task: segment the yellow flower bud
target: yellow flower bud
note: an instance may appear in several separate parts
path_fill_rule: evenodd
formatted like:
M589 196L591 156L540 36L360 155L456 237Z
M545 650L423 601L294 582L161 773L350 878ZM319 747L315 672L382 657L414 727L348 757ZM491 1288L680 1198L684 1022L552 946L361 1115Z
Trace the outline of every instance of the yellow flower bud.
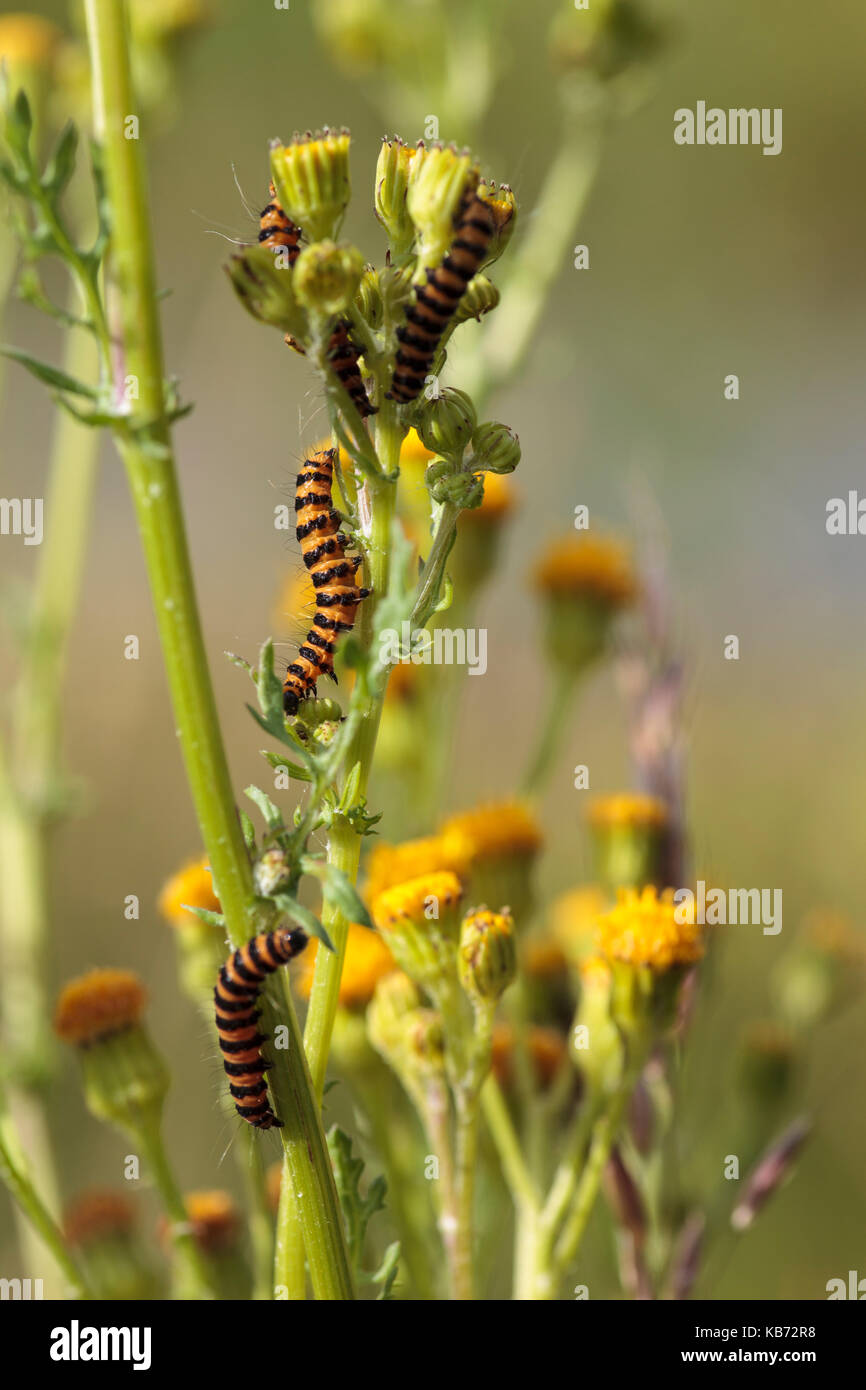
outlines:
M320 132L296 136L288 146L275 145L271 150L271 171L281 205L292 219L300 224L312 242L332 239L337 233L350 198L349 152L350 136L348 131L332 131L327 128Z
M380 151L376 171L375 196L375 211L377 218L385 229L389 238L393 255L399 260L410 251L415 238L415 229L407 205L407 194L412 164L417 152L416 148L405 144L400 138L395 136L393 140L385 138Z
M445 388L436 396L422 401L418 408L416 423L417 435L426 449L447 459L460 460L475 428L476 420L475 410L471 399L465 392L452 388Z
M463 989L471 999L490 1001L498 999L513 981L517 971L516 943L513 918L507 910L497 913L482 907L468 915L463 921L458 959L459 978Z
M409 174L407 201L408 210L419 237L419 264L424 267L439 265L447 253L453 240L455 222L466 194L476 187L478 180L478 167L469 151L458 152L455 146L435 145L426 149L420 143Z
M360 252L352 246L338 246L330 241L323 241L304 248L297 260L293 271L294 287L298 299L305 308L330 317L345 310L354 299L364 273L364 262Z

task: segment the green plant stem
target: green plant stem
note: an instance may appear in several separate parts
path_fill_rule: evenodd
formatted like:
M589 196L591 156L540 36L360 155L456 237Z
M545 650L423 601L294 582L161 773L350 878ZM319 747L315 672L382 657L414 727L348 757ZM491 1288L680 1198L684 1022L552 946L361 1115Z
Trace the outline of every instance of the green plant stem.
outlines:
M86 11L93 71L96 126L104 142L106 177L112 212L112 274L124 359L118 366L118 381L135 376L139 395L128 427L117 439L130 482L147 567L179 739L196 813L232 944L236 946L274 919L271 907L255 899L249 861L232 792L203 641L165 407L163 359L144 175L139 141L124 138L124 118L136 109L131 85L126 8L122 0L87 0ZM287 1123L282 1135L292 1174L316 1298L352 1298L353 1292L342 1219L320 1120L298 1038L291 997L287 992L282 1016L267 1008L270 1024L287 1023L294 1045L276 1050L271 1082Z
M519 1140L510 1116L499 1082L492 1074L486 1080L481 1091L481 1105L487 1125L497 1151L505 1180L516 1206L533 1210L539 1208L540 1200L537 1185L525 1162Z
M643 1059L641 1055L640 1064L636 1060L626 1068L620 1084L593 1125L586 1161L577 1184L573 1205L554 1248L548 1269L540 1270L536 1286L535 1298L554 1299L558 1283L576 1256L597 1197L603 1172L619 1133L630 1097L639 1076Z
M304 1301L306 1297L306 1278L304 1236L298 1215L298 1205L292 1187L291 1171L287 1156L284 1157L281 1180L274 1265L274 1287L284 1292L287 1301Z
M573 670L558 664L554 671L548 706L544 717L539 725L539 736L522 783L523 795L539 795L543 790L551 772L555 756L561 749L562 739L572 708L574 690L577 682L577 677Z
M274 1243L274 1226L272 1213L268 1203L262 1152L253 1127L244 1125L242 1151L245 1162L243 1176L248 1216L248 1221L253 1273L253 1298L257 1300L269 1300L273 1297Z
M0 979L0 1000L9 1066L9 1109L28 1155L29 1169L50 1210L57 1210L59 1187L45 1106L46 1091L54 1072L54 1049L45 969L49 960L48 841L50 816L62 809L63 791L58 789L60 715L67 646L79 600L97 464L98 437L63 411L57 412L45 502L46 524L13 709L8 763L0 780L0 937L4 966ZM80 379L91 380L96 373L96 354L88 335L70 328L66 341L64 369ZM35 1259L29 1224L19 1219L20 1236L29 1264Z
M165 1150L160 1127L156 1124L142 1124L135 1135L135 1140L139 1147L148 1172L159 1194L162 1205L170 1224L170 1236L185 1296L193 1299L210 1300L219 1296L214 1273L190 1229L188 1215L182 1194L176 1181Z
M16 1206L25 1216L30 1228L37 1232L42 1246L49 1251L54 1262L69 1286L79 1299L90 1299L93 1295L83 1274L67 1250L62 1234L27 1173L18 1134L5 1107L5 1101L0 1098L0 1177L13 1199ZM43 1267L39 1262L27 1267L34 1271L29 1277L45 1277L38 1273Z
M560 147L551 164L526 233L509 252L510 268L492 324L484 334L480 348L460 360L460 382L479 407L515 377L537 335L539 323L554 283L570 259L574 236L594 183L601 152L601 123L596 113L577 119L571 119Z

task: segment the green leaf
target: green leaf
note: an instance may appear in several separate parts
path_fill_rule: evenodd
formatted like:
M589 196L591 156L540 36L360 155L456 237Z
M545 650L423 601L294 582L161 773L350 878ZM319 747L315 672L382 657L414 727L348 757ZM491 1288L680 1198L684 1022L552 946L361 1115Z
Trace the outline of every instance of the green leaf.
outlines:
M270 750L260 750L262 755L274 770L278 772L285 771L290 778L310 783L312 777L311 773L306 769L290 762L280 753Z
M43 362L27 353L7 345L0 345L0 355L6 356L22 365L38 379L60 391L97 401L99 395L98 389L79 381L60 369Z
M356 761L346 778L339 804L339 809L344 812L354 806L359 792L361 773L361 766L360 761Z
M283 720L283 695L282 684L276 674L274 666L273 642L269 638L261 647L259 663L258 696L261 710L266 719L271 719L277 714L281 724Z
M32 129L32 115L29 101L23 87L17 93L11 105L6 110L5 135L11 149L20 156L25 165L31 165L29 146Z
M184 904L180 904L184 909L193 914L208 925L225 929L226 925L225 917L220 913L216 912L200 907Z
M314 760L312 756L291 731L287 729L281 715L278 722L273 719L267 721L257 709L247 703L246 708L255 720L264 731L294 751L312 768Z
M310 856L303 856L300 862L302 870L320 880L324 899L338 908L347 921L355 922L373 930L373 923L365 906L356 889L344 871L322 859L317 859Z
M254 683L257 682L258 674L247 660L236 654L225 650L224 654L229 661L250 676Z
M74 124L70 121L62 131L53 155L46 169L41 181L43 188L56 200L68 183L74 171L78 144L78 133Z
M381 1264L378 1270L370 1276L371 1283L382 1285L380 1292L377 1296L377 1301L389 1301L393 1298L392 1291L399 1269L399 1261L401 1252L400 1241L395 1241L387 1247Z
M272 832L283 828L283 822L282 813L265 792L253 784L245 789L245 794L259 809L266 823L268 830Z
M334 945L327 931L321 922L312 911L287 894L275 894L272 899L282 911L304 929L309 936L315 937L324 944L327 949L333 951Z
M379 1176L369 1183L366 1194L361 1193L361 1180L365 1165L362 1159L354 1155L350 1137L336 1124L328 1131L327 1140L345 1224L348 1249L355 1270L359 1272L368 1225L373 1216L384 1209L387 1186L384 1177ZM389 1295L397 1272L396 1263L400 1250L398 1244L395 1255L393 1246L389 1248L382 1267L370 1278L385 1285L384 1298Z

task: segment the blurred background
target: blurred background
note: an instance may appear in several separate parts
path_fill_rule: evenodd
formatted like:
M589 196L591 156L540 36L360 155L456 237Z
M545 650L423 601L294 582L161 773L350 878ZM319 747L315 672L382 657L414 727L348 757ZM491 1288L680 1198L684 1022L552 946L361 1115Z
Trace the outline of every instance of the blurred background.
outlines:
M866 172L863 139L866 12L858 0L837 0L830 18L805 0L789 0L782 19L745 0L685 7L645 104L613 127L578 240L591 248L587 272L565 262L525 371L493 410L518 431L524 454L501 566L477 617L489 632L487 677L467 679L450 783L450 809L514 790L542 704L535 602L526 576L550 536L568 531L575 504L587 504L593 521L626 528L633 479L645 478L665 519L687 685L689 833L698 874L719 883L783 889L785 926L779 937L735 927L724 936L710 1007L699 1014L689 1053L689 1163L705 1182L720 1180L737 1101L721 1059L730 1056L744 1022L766 1008L767 973L810 908L843 909L860 925L866 882L861 840L866 666L862 604L866 538L826 535L825 503L863 483ZM376 261L383 243L372 213L373 171L384 124L372 92L343 73L314 32L306 6L223 0L184 57L171 122L147 134L168 361L196 411L177 430L182 484L207 641L237 789L261 778L260 737L245 710L247 679L222 657L226 648L252 659L268 632L287 646L297 633L290 616L275 630L273 612L280 585L301 567L294 544L273 528L273 506L290 496L298 458L323 433L324 419L309 369L237 306L221 267L232 247L217 234L250 242L256 235L232 174L255 210L265 201L268 139L328 123L352 129L354 198L346 231ZM201 850L176 745L137 536L122 469L106 443L82 607L64 695L67 763L82 783L82 813L62 827L52 851L57 983L97 963L136 968L152 990L156 1037L176 1061L167 1133L184 1186L235 1185L235 1167L222 1156L234 1133L216 1108L221 1075L203 1026L177 988L171 931L156 917L156 895L171 870ZM812 1051L804 1105L820 1122L796 1177L697 1294L735 1299L823 1298L827 1280L866 1267L866 1120L862 1074L866 1019L856 1008L826 1026ZM476 143L484 172L515 187L526 229L558 120L544 35L547 17L567 1L497 5L504 68ZM544 889L568 888L587 864L582 794L572 789L573 765L588 763L592 792L618 790L628 776L623 719L611 670L590 680L545 805ZM3 496L39 496L50 442L51 409L41 388L10 367L4 395ZM784 152L768 159L756 148L681 148L673 143L673 110L697 103L784 108ZM86 1117L68 1056L56 1109L67 1188L120 1178L124 1142ZM53 329L25 306L12 306L4 337L47 358L57 351ZM586 1254L592 1297L616 1296L610 1237L598 1212ZM3 540L4 578L26 582L36 552ZM398 840L405 809L389 793L382 833ZM2 1269L14 1265L6 1201L0 1203ZM740 661L723 660L725 635L740 637ZM141 920L124 920L124 897L140 896ZM724 400L724 376L739 375L740 401ZM123 660L126 635L140 637L140 661ZM63 5L28 6L63 22ZM441 137L451 139L448 110L439 110ZM424 109L422 69L411 79Z

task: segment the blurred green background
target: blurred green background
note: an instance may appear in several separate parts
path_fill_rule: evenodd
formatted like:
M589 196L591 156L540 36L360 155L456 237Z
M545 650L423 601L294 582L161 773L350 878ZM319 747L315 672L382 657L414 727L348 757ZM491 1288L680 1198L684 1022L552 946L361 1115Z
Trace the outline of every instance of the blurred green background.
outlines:
M689 1080L696 1100L687 1138L704 1182L719 1182L737 1107L729 1061L743 1023L766 1009L768 972L810 907L843 908L859 925L866 881L861 841L865 679L862 604L866 538L828 538L824 504L861 483L866 410L862 388L866 226L863 64L866 12L859 0L838 0L829 10L792 0L782 8L733 1L687 6L649 102L613 129L579 240L590 245L591 270L579 273L566 263L522 379L494 409L521 435L520 508L510 527L498 580L486 593L478 620L490 630L487 678L467 680L451 788L454 808L514 789L542 707L536 613L526 574L548 535L568 530L575 503L587 503L594 519L624 525L629 479L645 474L666 520L688 684L689 825L696 864L719 883L784 889L784 931L776 938L738 927L725 936L713 994L690 1043ZM264 200L268 138L327 123L352 127L355 199L347 230L374 260L382 253L370 195L383 118L366 93L337 70L313 34L306 6L221 0L212 26L188 47L173 122L149 141L154 217L169 367L197 408L177 433L185 502L211 661L237 788L261 777L260 738L244 709L246 679L222 658L225 648L252 657L271 626L275 590L299 558L272 525L273 504L289 495L300 452L323 432L323 415L309 370L237 307L220 266L231 247L209 232L254 239L231 169L255 208ZM176 988L172 934L156 917L155 898L167 874L200 848L175 741L142 562L121 467L106 444L82 612L76 628L64 702L68 763L84 784L83 812L58 834L51 861L57 946L51 969L57 983L96 963L132 965L152 990L154 1030L177 1070L167 1118L170 1144L185 1187L235 1186L235 1166L222 1156L234 1133L216 1109L222 1074L202 1025ZM803 1107L820 1121L796 1177L698 1294L736 1299L823 1298L826 1280L866 1266L866 1125L862 1073L866 1020L858 1008L823 1029L812 1054ZM507 65L478 145L484 171L515 186L527 225L557 123L543 34L555 4L498 6ZM623 720L610 670L592 679L543 810L548 839L542 878L550 892L569 886L586 860L580 793L571 790L573 764L588 763L593 791L618 790L627 775ZM10 368L4 396L3 495L41 495L52 416L41 388ZM672 139L674 109L698 102L784 108L784 153L767 159L755 148L678 148ZM66 1187L119 1181L125 1144L85 1116L71 1058L64 1058L56 1111ZM609 1237L597 1218L582 1273L594 1298L615 1295ZM57 353L55 333L27 308L14 306L4 337L46 357ZM2 545L4 579L26 579L36 553L7 538ZM14 1272L5 1202L1 1269ZM400 807L391 803L382 831L400 838ZM723 400L723 377L740 375L741 400ZM740 636L740 661L723 661L723 637ZM141 660L123 660L125 635L140 636ZM141 921L124 920L123 899L139 894ZM62 6L27 7L61 19Z

